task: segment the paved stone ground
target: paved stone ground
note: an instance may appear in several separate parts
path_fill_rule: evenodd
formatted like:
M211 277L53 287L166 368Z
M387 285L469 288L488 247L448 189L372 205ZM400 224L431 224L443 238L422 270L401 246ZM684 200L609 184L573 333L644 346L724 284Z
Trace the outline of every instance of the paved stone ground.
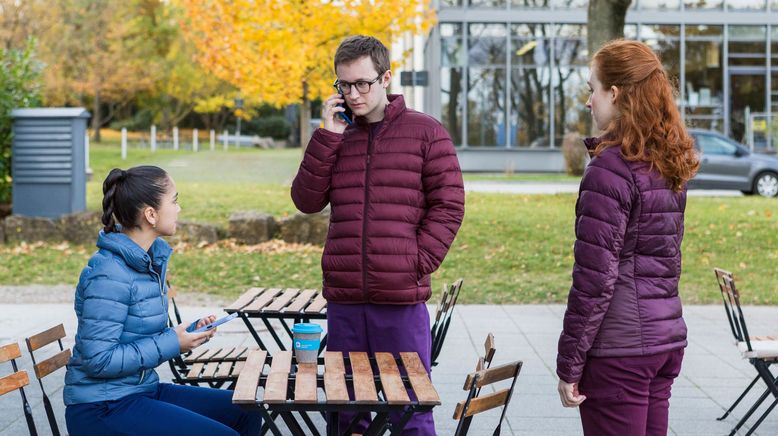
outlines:
M465 375L473 369L487 333L492 332L496 338L497 351L494 361L495 365L518 359L525 361L501 434L532 435L582 435L577 410L561 408L556 391L557 378L554 373L556 348L564 307L560 305L459 305L456 310L438 367L433 369L433 381L444 403L434 411L439 435L453 434L455 423L451 418L456 402L466 397L462 387ZM715 306L686 306L685 315L689 328L689 342L681 375L674 385L670 414L670 435L726 435L747 407L742 406L724 422L715 421L748 384L755 373L750 365L741 359L731 341L723 309ZM24 349L23 338L60 322L64 322L68 337L64 344L71 347L76 325L71 305L59 302L42 304L8 303L12 298L6 295L0 299L0 345L17 340ZM27 435L18 392L0 397L0 435ZM746 307L745 311L752 334L775 333L778 307ZM210 346L252 344L240 321L222 326ZM64 430L64 409L61 398L64 369L44 379L44 386L51 396L62 430ZM40 433L48 434L48 426L43 409L39 387L35 381L26 389ZM492 411L476 417L471 428L471 435L491 435L500 411ZM219 304L205 306L197 304L181 307L185 318L192 319L211 313L219 314ZM774 412L760 427L757 435L778 435L778 412ZM29 356L24 352L20 365L32 374ZM169 379L170 373L165 365L159 370L162 380ZM7 374L10 368L4 363L0 368L0 374ZM0 288L0 296L6 293L14 288ZM757 392L747 398L753 402Z

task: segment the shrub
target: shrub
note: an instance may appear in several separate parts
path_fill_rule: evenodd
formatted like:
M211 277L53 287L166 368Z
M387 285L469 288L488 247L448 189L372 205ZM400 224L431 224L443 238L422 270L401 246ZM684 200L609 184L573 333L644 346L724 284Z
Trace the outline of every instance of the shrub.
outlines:
M579 176L583 174L587 161L588 153L586 148L582 141L581 135L576 132L570 132L566 133L562 142L562 151L565 162L566 172L568 175Z
M287 121L285 117L276 115L277 116L268 116L254 119L246 123L243 132L250 135L256 135L264 137L271 137L274 139L287 139L291 132L291 124Z
M11 153L12 145L12 120L10 116L12 110L16 108L30 107L40 105L40 93L42 65L34 58L35 41L30 39L24 49L10 49L0 48L0 204L10 202L12 194Z

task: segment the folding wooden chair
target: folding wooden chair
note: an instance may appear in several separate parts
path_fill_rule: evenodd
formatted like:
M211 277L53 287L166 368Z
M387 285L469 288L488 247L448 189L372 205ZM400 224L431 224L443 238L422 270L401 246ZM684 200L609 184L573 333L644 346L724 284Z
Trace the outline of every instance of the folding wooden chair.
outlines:
M714 269L721 292L728 321L737 346L743 358L748 359L757 371L757 375L743 392L719 420L725 419L746 395L759 379L763 380L768 387L731 431L730 436L734 435L767 398L771 394L776 398L749 430L747 435L751 435L778 404L778 380L770 370L769 366L778 362L778 341L773 337L750 337L740 303L740 297L732 273L715 267Z
M23 370L19 372L15 359L22 357L18 343L12 343L0 347L0 363L11 362L13 371L11 374L0 377L0 396L4 395L15 390L20 390L25 417L30 435L37 436L37 430L34 423L31 408L25 394L23 387L29 385L29 378L27 372Z
M66 336L63 323L35 335L26 338L26 344L34 365L34 370L39 383L42 394L45 410L53 435L59 436L60 434L56 418L50 401L43 384L43 378L66 365L71 357L71 350L63 348L62 339ZM35 352L36 351L56 341L60 351L36 363Z
M203 384L215 388L220 388L226 384L228 389L233 389L250 351L257 348L239 347L209 348L199 347L185 355L179 355L168 361L173 377L173 382L177 384L197 386ZM175 301L177 290L168 282L168 293L176 322L169 317L169 326L174 327L182 322L180 312Z
M481 371L490 367L493 358L496 352L494 337L493 333L488 333L488 334L484 343L484 355L479 357L476 367L476 372Z
M431 366L437 366L437 361L447 334L454 308L464 280L461 277L450 286L443 285L443 291L441 296L441 300L437 308L434 322L431 328L432 341Z
M499 407L503 408L499 421L492 436L499 436L504 418L518 377L523 363L522 361L515 361L510 363L474 372L467 376L463 389L469 391L466 399L457 403L452 419L459 420L455 436L467 435L474 415ZM480 395L481 387L510 379L510 388L504 388L491 393Z

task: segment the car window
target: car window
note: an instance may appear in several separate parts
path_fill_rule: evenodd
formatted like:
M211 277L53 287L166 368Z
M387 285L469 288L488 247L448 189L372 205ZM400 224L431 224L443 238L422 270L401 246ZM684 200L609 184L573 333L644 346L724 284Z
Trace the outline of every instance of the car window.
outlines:
M735 145L718 136L701 134L696 136L699 149L700 149L703 154L714 155L735 155L737 148Z

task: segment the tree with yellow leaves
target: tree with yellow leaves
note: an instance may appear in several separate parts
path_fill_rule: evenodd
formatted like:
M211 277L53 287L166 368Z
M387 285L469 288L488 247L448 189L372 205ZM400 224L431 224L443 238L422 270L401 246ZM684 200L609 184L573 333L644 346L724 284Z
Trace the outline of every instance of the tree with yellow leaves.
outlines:
M337 46L344 37L355 34L372 35L384 41L387 46L405 32L426 33L434 22L434 12L427 0L177 0L186 12L182 26L187 36L196 45L198 61L215 75L239 88L246 97L279 106L301 103L300 132L303 145L310 135L311 100L322 98L334 92L332 86L335 76L332 60Z

